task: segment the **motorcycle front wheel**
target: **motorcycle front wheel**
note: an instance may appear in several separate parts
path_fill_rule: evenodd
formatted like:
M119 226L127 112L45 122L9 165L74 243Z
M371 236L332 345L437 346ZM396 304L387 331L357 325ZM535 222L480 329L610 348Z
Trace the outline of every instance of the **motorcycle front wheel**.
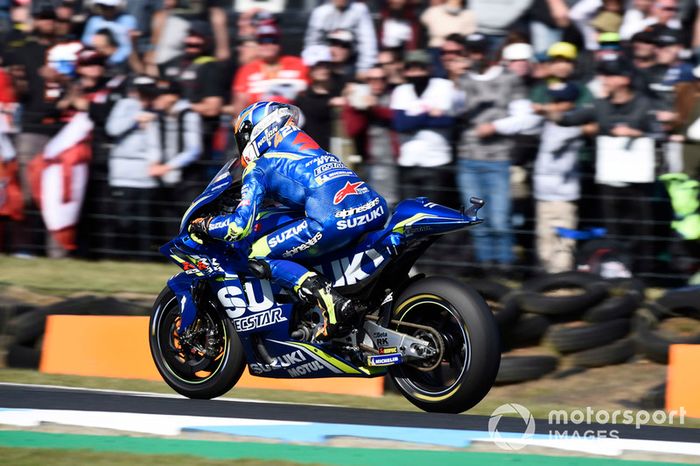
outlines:
M392 329L423 339L435 340L439 337L440 341L432 341L434 347L442 347L442 355L435 360L421 364L407 363L390 368L390 376L401 393L412 403L423 410L431 412L459 413L467 410L481 401L493 386L500 363L500 346L498 329L494 317L482 297L471 288L453 279L442 277L429 277L418 281L407 287L394 302L392 314ZM427 332L419 327L430 327L437 333ZM415 327L401 325L401 323L415 324Z
M149 324L149 340L151 353L156 367L166 383L177 392L189 398L200 399L211 399L225 394L237 383L246 365L242 344L230 320L219 311L214 302L207 300L201 305L194 323L190 326L188 338L183 338L178 333L180 322L180 307L175 294L167 286L155 301Z

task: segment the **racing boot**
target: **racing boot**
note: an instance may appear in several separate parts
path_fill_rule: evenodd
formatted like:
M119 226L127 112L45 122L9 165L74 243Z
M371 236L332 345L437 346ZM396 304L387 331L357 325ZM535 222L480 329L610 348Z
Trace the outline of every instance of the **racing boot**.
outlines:
M351 300L347 299L334 290L331 283L324 277L314 274L304 279L301 283L295 287L295 291L301 299L312 304L317 304L323 311L323 321L317 327L312 339L328 339L336 335L338 329L342 324L347 323L354 314L354 307Z

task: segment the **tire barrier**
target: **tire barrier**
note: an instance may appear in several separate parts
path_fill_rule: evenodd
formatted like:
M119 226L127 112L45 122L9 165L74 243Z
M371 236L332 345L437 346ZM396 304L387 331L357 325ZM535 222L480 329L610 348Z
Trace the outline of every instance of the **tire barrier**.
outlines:
M47 316L52 315L147 315L150 309L148 306L138 304L128 301L107 297L85 296L76 298L67 299L51 305L33 308L21 303L16 304L12 317L8 318L1 333L8 337L9 343L7 350L6 363L8 367L38 369Z
M645 303L636 314L634 321L635 339L637 352L652 361L662 364L668 364L669 347L673 344L700 344L700 332L688 335L678 334L666 329L659 328L661 323L668 319L676 317L686 317L698 320L698 314L700 310L700 302L690 303L685 301L679 302L669 299L662 302L671 303L674 307L667 307L657 303Z
M551 356L503 356L501 360L501 365L496 380L496 385L510 384L523 382L538 379L556 370L558 363L558 358Z

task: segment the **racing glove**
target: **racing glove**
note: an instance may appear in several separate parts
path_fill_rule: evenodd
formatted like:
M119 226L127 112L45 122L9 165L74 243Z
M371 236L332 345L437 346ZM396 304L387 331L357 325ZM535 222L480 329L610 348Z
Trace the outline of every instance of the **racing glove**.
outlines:
M188 228L188 232L191 239L199 244L203 244L205 240L209 237L209 226L213 217L206 217L204 218L198 218L194 220L189 224Z

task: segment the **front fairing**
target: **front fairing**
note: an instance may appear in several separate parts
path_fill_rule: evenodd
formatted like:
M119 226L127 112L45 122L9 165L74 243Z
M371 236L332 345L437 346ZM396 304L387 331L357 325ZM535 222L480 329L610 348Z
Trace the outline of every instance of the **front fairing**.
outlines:
M191 221L195 219L205 208L220 197L225 192L240 198L240 193L242 182L242 173L243 169L239 157L235 157L224 165L218 173L213 178L201 194L194 200L181 219L180 228L180 234L184 233Z

